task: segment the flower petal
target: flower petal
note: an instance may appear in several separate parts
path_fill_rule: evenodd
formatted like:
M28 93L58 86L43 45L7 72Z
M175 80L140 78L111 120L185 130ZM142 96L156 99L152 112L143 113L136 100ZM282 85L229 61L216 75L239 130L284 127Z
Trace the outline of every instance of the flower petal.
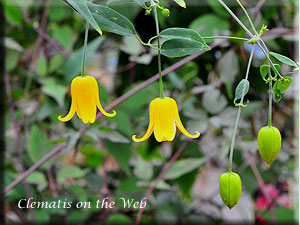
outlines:
M77 101L76 88L78 81L77 77L73 79L71 85L71 95L72 99L71 106L69 112L66 116L62 118L61 114L58 118L60 121L65 122L69 121L74 115L77 109Z
M172 110L171 109L171 105L170 98L166 97L167 98L157 98L153 100L154 118L154 133L155 137L158 142L167 141L172 141L174 138L176 134L176 128Z
M142 142L148 139L152 133L154 128L154 124L152 121L151 124L150 122L147 130L144 136L140 138L136 138L136 135L133 135L132 137L133 141L138 142Z
M138 142L142 142L148 139L152 133L154 129L154 121L153 116L154 114L153 110L153 106L152 101L149 106L149 124L146 132L144 136L140 138L136 138L136 135L133 135L132 137L133 141Z
M77 106L76 105L74 98L72 98L72 101L70 110L68 114L64 117L60 116L62 115L58 116L58 119L63 122L67 122L68 121L74 116L76 109Z
M196 134L193 135L188 132L187 131L184 127L181 121L178 110L177 104L175 100L174 99L170 99L172 100L172 104L170 104L172 109L173 115L175 122L176 125L181 132L186 136L190 138L197 138L201 135L200 134L197 130Z
M88 77L90 76L82 76L84 77L80 77L80 82L76 90L78 101L78 105L77 109L78 115L82 120L85 123L92 123L95 121L96 113L96 107L94 99L94 93L92 88L91 87L91 83L89 78Z
M97 82L95 78L90 76L89 77L91 83L92 83L91 87L93 91L95 100L96 102L96 104L98 108L102 114L108 117L114 117L116 115L116 111L114 110L112 110L112 113L109 113L104 110L100 102L99 93L98 83Z

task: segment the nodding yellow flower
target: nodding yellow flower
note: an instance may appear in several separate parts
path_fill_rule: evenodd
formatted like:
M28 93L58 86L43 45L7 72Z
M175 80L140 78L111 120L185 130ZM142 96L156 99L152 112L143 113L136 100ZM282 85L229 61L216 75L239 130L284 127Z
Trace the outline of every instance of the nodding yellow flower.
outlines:
M91 76L78 76L72 80L71 87L71 94L72 100L71 107L69 113L65 117L59 116L58 119L63 122L69 121L73 117L76 111L79 118L85 123L93 123L95 122L97 106L101 113L108 117L113 117L117 114L113 109L113 113L107 113L101 105L99 97L99 93L98 84L95 78Z
M132 138L135 142L140 142L144 141L149 138L153 131L155 137L158 142L167 141L171 141L174 139L176 132L176 127L178 127L181 132L186 136L190 138L197 138L201 135L198 131L193 135L187 132L182 123L180 119L177 104L173 98L165 97L163 98L157 98L151 101L149 108L149 125L147 130L145 134L142 138L136 138L136 135L133 135Z

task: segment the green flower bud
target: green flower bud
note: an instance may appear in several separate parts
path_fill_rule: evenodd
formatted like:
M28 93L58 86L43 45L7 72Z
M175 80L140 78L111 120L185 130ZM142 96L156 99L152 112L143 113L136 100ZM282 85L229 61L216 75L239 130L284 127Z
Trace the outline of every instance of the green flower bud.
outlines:
M262 128L261 128L258 134L258 146L259 152L262 158L268 165L269 167L271 163L272 163L279 153L280 152L281 144L281 136L279 131L276 127L270 126L272 127L266 126Z
M151 13L151 9L148 9L145 11L145 15L150 15Z
M222 199L225 205L229 207L229 209L231 209L237 204L238 204L241 194L241 189L242 189L241 185L241 181L240 177L237 173L231 172L226 172L221 175L219 181L219 192Z
M169 9L166 8L162 10L162 14L164 17L168 17L170 14L170 13Z

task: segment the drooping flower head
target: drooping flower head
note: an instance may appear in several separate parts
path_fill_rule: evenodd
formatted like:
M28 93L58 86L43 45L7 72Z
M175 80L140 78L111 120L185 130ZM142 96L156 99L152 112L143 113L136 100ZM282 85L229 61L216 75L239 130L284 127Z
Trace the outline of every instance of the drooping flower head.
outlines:
M162 98L157 98L151 101L149 108L149 125L145 135L141 138L136 138L136 135L133 135L132 138L135 142L140 142L144 141L149 138L153 131L155 137L158 142L167 141L172 141L176 134L176 127L186 136L190 138L197 138L201 135L198 131L193 135L187 132L182 123L180 119L177 105L176 101L172 98L168 97Z
M85 123L93 123L95 122L97 106L101 113L108 117L113 117L117 114L113 109L113 113L107 113L101 105L99 97L99 93L98 84L95 78L91 76L78 76L72 80L71 87L71 94L72 100L71 107L69 113L65 117L59 116L58 119L63 122L69 121L73 117L76 111L79 118Z

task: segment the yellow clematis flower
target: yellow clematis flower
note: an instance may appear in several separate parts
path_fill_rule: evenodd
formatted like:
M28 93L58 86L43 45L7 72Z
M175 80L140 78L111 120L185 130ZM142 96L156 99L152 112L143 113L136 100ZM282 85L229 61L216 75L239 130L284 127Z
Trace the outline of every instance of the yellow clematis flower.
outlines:
M108 117L113 117L117 114L113 109L113 113L107 113L103 108L100 103L99 94L98 84L95 78L91 76L78 76L72 80L71 87L71 94L72 100L71 107L69 113L65 117L59 116L58 119L63 122L69 121L73 117L76 111L79 118L85 123L93 123L95 122L97 106L101 113Z
M176 127L178 127L181 132L186 136L190 138L197 138L201 135L198 131L193 135L187 132L182 123L179 116L178 109L176 101L172 98L168 97L162 98L157 98L151 101L149 108L149 125L145 135L141 138L136 138L136 135L133 135L132 138L135 142L140 142L144 141L149 138L153 131L155 137L158 142L167 141L171 141L174 139L176 132Z

